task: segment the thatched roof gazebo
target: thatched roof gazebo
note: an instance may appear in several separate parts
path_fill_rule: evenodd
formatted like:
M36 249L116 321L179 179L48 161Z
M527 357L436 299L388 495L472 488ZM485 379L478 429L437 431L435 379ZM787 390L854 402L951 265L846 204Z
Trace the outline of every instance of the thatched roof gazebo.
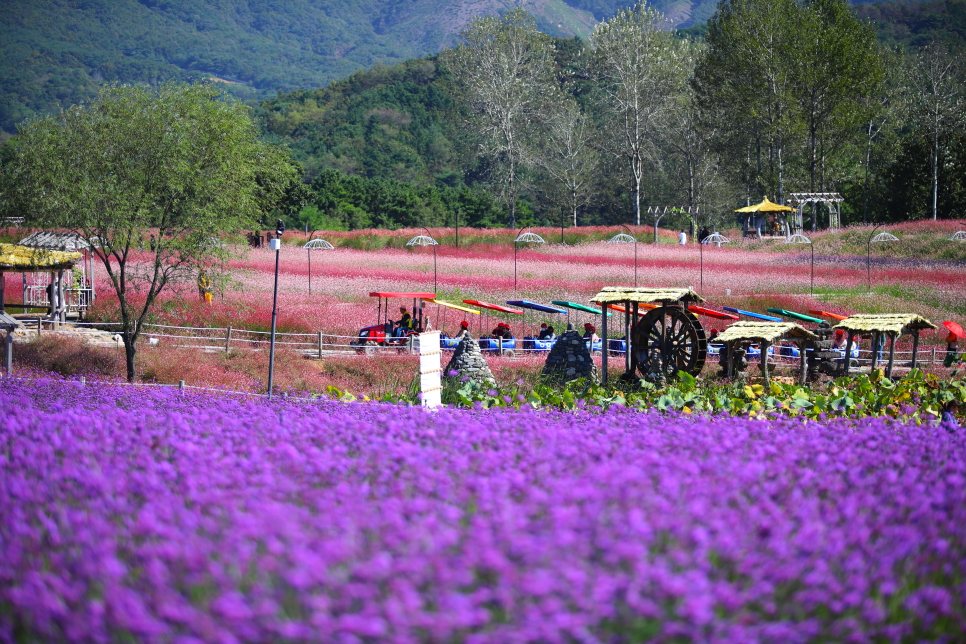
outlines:
M916 369L920 331L928 329L934 330L938 327L918 314L856 314L841 321L834 328L843 330L847 333L846 356L850 355L855 336L872 334L872 359L871 368L875 369L878 363L880 338L883 334L889 338L889 357L886 375L891 380L894 364L896 337L908 334L913 336L913 344L911 368ZM844 368L845 375L849 374L850 364L847 358Z
M635 287L607 286L593 297L592 302L600 305L602 314L601 335L604 347L608 347L607 308L611 305L622 305L625 313L623 324L627 346L625 354L625 375L631 374L636 370L651 371L659 361L666 375L676 374L679 370L698 375L706 360L707 346L705 334L696 316L687 310L689 305L704 302L704 298L689 288L673 287ZM602 351L601 375L602 382L606 382L608 371L608 350ZM638 321L639 310L642 306L652 309Z
M10 244L0 244L0 312L4 311L3 293L5 289L5 273L54 273L62 275L64 270L72 270L75 265L82 257L80 253L42 249ZM58 302L62 305L64 301L62 280L59 280Z
M739 345L746 345L755 342L759 343L761 354L761 370L767 385L769 381L767 366L768 347L779 342L792 342L798 345L800 360L800 381L804 384L806 379L807 369L805 342L818 339L815 334L795 323L786 322L740 321L731 325L714 340L723 343L727 346L729 359L727 369L729 378L733 375L733 362L730 358L733 354L735 347Z

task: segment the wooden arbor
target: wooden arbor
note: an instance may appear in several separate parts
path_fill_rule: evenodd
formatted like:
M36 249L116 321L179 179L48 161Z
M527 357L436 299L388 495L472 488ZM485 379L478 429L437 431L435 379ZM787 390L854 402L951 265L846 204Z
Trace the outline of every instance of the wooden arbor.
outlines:
M803 211L805 206L810 203L819 204L825 204L829 210L829 230L837 230L841 227L840 210L840 204L845 199L838 193L791 193L789 202L796 206L796 210L791 227L790 234L800 234L804 231L803 218ZM812 232L816 230L817 215L812 222Z
M817 335L792 322L782 322L738 321L730 326L716 338L716 342L722 342L727 346L727 356L734 356L736 348L758 342L760 349L761 369L766 385L769 381L767 362L768 350L771 345L780 342L793 342L798 346L800 359L800 382L804 384L807 377L806 342L817 340ZM727 376L733 377L733 360L728 363Z
M875 369L879 360L880 339L884 334L889 340L889 355L886 376L891 379L894 365L895 351L895 341L899 336L909 334L913 336L913 344L911 368L916 369L920 330L937 329L936 325L916 314L857 314L843 320L833 328L845 330L847 337L845 355L849 356L856 336L872 334L872 359L871 368ZM850 368L850 362L848 358L844 362L844 374L848 375Z
M625 356L625 376L638 371L642 376L659 369L665 376L675 376L679 370L696 376L704 366L707 353L707 339L698 318L687 309L690 304L704 302L703 298L689 288L611 287L604 287L591 301L602 306L601 336L604 348L608 346L607 309L609 305L622 305L624 310L623 330L627 345ZM606 383L608 375L608 350L602 351L601 381ZM641 307L651 309L641 317L639 311Z

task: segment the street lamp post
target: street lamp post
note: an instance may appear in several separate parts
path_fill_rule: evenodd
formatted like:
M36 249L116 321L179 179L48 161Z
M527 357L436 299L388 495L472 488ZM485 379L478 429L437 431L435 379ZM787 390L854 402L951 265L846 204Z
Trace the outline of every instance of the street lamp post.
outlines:
M283 221L279 218L276 225L276 237L270 241L270 247L275 250L276 256L274 280L273 303L270 342L269 370L268 379L268 390L269 400L273 395L274 361L277 323L277 301L280 249L281 247L281 237L285 230L285 226Z
M433 246L434 268L434 294L437 289L437 271L436 246L438 246L438 242L432 237L429 230L424 227L420 227L426 231L427 235L419 235L409 240L406 244L406 246Z
M867 248L867 272L868 292L871 293L871 246L873 242L886 242L899 241L897 237L889 233L885 232L876 235L875 231L884 224L879 223L875 226L869 238Z
M620 224L628 233L621 233L608 240L608 243L613 243L617 244L626 243L634 243L634 285L636 288L638 284L637 251L637 239L631 234L631 230L624 224Z
M730 243L730 240L725 237L718 232L714 232L703 239L699 241L700 250L699 251L700 275L700 288L703 293L703 245L714 243L719 249L722 243Z
M545 243L545 240L540 236L527 230L526 234L522 232L526 227L519 229L517 237L513 240L514 254L514 288L516 291L517 285L517 243Z
M811 262L810 285L810 296L813 296L814 286L814 244L808 237L799 233L787 237L784 243L789 244L809 244L811 251Z
M313 239L303 245L303 248L307 250L308 264L308 282L309 296L312 292L311 278L312 276L311 261L311 250L327 250L334 249L334 246L325 240L321 239Z

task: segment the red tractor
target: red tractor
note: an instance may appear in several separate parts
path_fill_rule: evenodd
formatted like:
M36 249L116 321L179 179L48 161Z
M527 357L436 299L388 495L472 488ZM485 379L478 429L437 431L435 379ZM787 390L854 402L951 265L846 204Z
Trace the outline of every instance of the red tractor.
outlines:
M436 293L386 292L372 292L369 296L378 298L378 306L377 319L387 318L385 323L380 323L360 329L357 339L349 342L358 352L372 355L380 347L411 348L413 339L423 327L422 299L435 299ZM413 298L412 308L400 307L400 318L395 321L388 318L390 311L389 298ZM383 302L385 298L385 310L383 313Z

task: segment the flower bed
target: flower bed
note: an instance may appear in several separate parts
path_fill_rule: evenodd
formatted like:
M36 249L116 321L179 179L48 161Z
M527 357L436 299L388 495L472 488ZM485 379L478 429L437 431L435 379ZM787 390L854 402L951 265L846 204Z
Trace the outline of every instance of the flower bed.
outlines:
M4 419L0 429L0 535L0 641L319 642L873 641L956 640L966 627L966 436L929 425L916 426L880 419L813 422L644 414L612 406L608 413L445 409L432 414L408 407L210 398L167 390L115 387L42 380L0 382Z

